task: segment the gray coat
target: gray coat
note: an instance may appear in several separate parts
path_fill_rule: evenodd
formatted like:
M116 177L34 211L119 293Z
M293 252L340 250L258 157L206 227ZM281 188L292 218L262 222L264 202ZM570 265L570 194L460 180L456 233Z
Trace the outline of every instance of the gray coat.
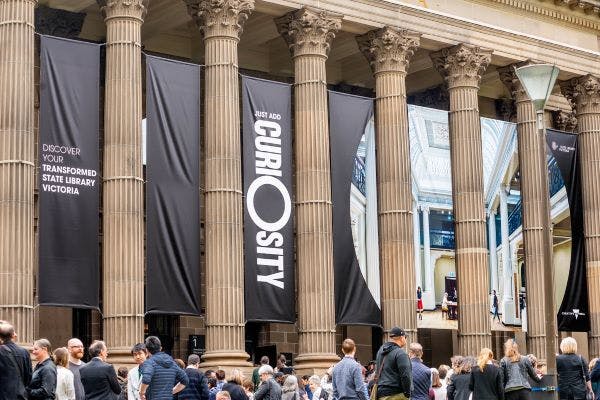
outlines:
M254 394L254 400L282 400L282 391L281 386L277 383L273 377L266 381L260 384L260 385Z
M534 369L529 359L526 357L521 356L519 361L515 362L511 361L509 358L505 357L501 360L501 368L503 373L505 393L507 392L524 388L527 389L532 389L528 379L528 376L536 382L540 382L541 380L536 374Z

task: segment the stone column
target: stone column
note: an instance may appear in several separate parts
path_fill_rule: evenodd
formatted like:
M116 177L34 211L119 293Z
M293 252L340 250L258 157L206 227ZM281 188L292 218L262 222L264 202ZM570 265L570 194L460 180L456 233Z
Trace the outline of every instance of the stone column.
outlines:
M215 368L223 366L249 367L248 356L245 351L244 283L243 246L243 193L242 186L238 67L238 45L244 23L254 8L254 0L185 0L188 10L203 34L205 47L205 177L205 235L206 293L206 352L204 356L203 368Z
M413 205L413 232L414 254L414 267L416 274L416 286L423 286L422 275L421 251L420 236L420 210L416 200Z
M488 270L485 213L483 195L483 173L481 129L478 105L478 92L481 76L490 62L492 51L464 44L460 44L431 54L433 63L447 83L450 99L449 123L452 172L453 205L455 222L459 320L459 345L461 354L478 354L481 348L491 346L490 320L488 316Z
M584 216L584 228L587 272L588 298L590 311L591 327L589 334L589 352L590 358L600 356L600 297L596 294L600 293L600 193L598 189L600 184L600 76L588 75L560 83L562 90L575 106L579 136L579 149Z
M131 345L144 340L144 189L141 142L142 104L141 36L141 26L147 10L147 0L119 0L113 1L99 0L107 24L103 180L103 286L104 338L108 346L111 362L118 364L132 363L130 353Z
M0 188L0 319L7 320L14 325L19 335L19 342L27 345L31 344L34 338L33 308L34 230L34 156L35 152L34 137L34 10L38 0L1 0L0 5Z
M415 310L416 306L415 268L413 234L412 199L412 187L410 163L408 123L405 80L409 61L420 42L420 34L409 31L385 27L367 33L357 38L358 46L370 63L376 82L376 129L380 250L381 269L383 326L386 333L397 324L407 331L410 340L415 340L417 327Z
M297 231L298 305L299 355L296 359L297 370L303 373L322 372L337 360L335 344L335 315L333 275L332 214L326 71L325 65L332 40L341 26L341 16L309 8L301 8L276 19L277 28L288 44L293 58L295 71L295 143Z
M543 358L546 353L546 344L545 340L546 332L544 294L544 267L552 264L552 260L545 260L544 249L544 234L551 234L545 225L544 203L549 201L547 168L540 172L540 166L547 164L540 149L546 146L538 133L536 122L536 113L533 105L515 73L514 68L530 63L526 62L501 68L498 72L502 81L510 91L515 102L517 115L517 133L521 182L521 192L523 221L522 225L524 254L524 259L526 267L528 324L527 331L527 351ZM518 299L514 299L511 291L510 300L515 310L518 305Z
M489 259L491 279L491 290L496 290L498 293L498 274L497 251L496 224L495 217L496 219L496 210L490 210L488 213L488 237L490 258Z
M431 257L431 251L430 228L429 223L430 207L426 206L422 207L423 215L424 255L424 275L425 275L422 300L424 304L424 308L430 310L435 309L435 297L433 279L433 274L434 266Z
M509 234L507 193L508 188L502 186L499 193L500 201L501 231L501 239L502 247L501 252L502 256L503 276L503 292L502 305L503 313L502 318L504 323L513 324L514 322L515 310L515 303L513 295L512 268L510 247Z

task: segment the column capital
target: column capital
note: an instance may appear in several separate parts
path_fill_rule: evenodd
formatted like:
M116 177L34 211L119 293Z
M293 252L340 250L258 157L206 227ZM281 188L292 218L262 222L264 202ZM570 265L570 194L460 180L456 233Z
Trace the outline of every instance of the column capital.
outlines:
M254 9L254 0L184 0L187 7L188 12L206 38L217 36L230 37L239 40L245 22Z
M278 31L283 37L287 43L293 57L304 55L318 55L327 57L332 42L336 33L341 27L342 16L313 8L304 7L290 12L275 20Z
M488 218L492 219L496 217L497 211L494 209L490 209L486 211Z
M525 61L516 63L505 66L497 69L501 82L507 87L510 92L513 99L518 103L526 101L530 101L528 94L515 73L515 69L521 67L534 64L530 59Z
M443 77L450 88L461 86L469 86L478 87L483 73L486 69L491 61L492 50L465 44L459 44L430 54L434 66Z
M565 81L559 82L560 87L563 94L571 103L576 108L577 108L591 104L600 104L600 77L589 74L584 76L575 78Z
M372 30L363 35L357 36L356 39L360 50L365 56L369 62L374 74L385 72L401 72L406 73L410 59L419 45L421 34L410 30L394 28L387 26L379 29Z
M557 110L552 112L553 121L554 127L560 130L570 132L574 131L577 126L577 119L574 111Z
M97 0L106 22L107 21L113 18L133 18L142 22L146 15L149 0Z
M430 206L428 205L421 205L420 208L424 215L425 214L429 214L430 212Z

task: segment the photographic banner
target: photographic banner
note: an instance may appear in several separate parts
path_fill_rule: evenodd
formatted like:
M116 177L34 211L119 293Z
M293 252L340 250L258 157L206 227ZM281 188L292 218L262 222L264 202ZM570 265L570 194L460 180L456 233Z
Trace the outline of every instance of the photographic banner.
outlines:
M294 235L293 227L292 174L291 85L243 76L242 81L243 111L243 161L244 203L245 312L247 321L281 322L290 323L295 322Z
M99 157L99 91L100 49L99 45L54 37L42 36L40 40L40 121L39 144L39 304L83 308L99 308L99 199L100 194Z
M329 91L329 113L331 160L331 171L333 214L333 243L336 320L337 324L373 325L378 327L381 323L381 312L373 296L361 271L355 250L352 233L350 211L350 199L353 170L358 147L367 125L373 114L373 99Z
M200 106L200 66L146 55L147 162L146 173L146 245L147 259L145 304L147 314L200 314L200 168L199 164Z
M557 318L559 331L568 331L587 332L590 328L590 317L589 312L583 222L583 210L578 157L578 148L577 135L556 130L548 129L546 139L550 151L556 160L566 189L570 210L572 246L569 273L565 292L562 303L560 305Z

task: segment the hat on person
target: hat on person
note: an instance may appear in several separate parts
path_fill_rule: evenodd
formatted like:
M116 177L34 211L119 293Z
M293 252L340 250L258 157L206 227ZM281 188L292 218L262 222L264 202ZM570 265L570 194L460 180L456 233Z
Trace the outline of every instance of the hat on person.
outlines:
M389 336L390 338L394 338L404 336L406 336L406 334L404 330L398 327L393 327L389 332Z

